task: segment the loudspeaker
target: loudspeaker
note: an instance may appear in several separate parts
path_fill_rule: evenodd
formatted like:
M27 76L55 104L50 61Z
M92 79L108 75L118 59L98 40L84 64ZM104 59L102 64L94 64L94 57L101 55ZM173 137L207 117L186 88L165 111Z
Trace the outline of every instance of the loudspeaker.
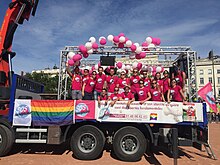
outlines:
M100 58L100 62L101 66L115 66L115 56L101 56Z

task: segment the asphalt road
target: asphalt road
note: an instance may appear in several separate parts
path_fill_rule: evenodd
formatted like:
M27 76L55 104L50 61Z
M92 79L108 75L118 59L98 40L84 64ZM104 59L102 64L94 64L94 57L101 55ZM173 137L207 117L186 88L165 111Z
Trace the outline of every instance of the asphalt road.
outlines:
M31 144L32 145L24 144L18 144L13 147L11 152L7 156L0 158L0 165L59 165L63 165L61 164L70 165L74 164L81 165L85 164L94 165L102 165L135 164L165 164L167 165L174 164L174 161L169 155L166 151L161 148L156 150L154 150L153 154L145 154L140 161L136 162L123 162L115 158L110 152L104 151L103 156L97 160L87 161L78 160L72 157L72 153L68 148L68 144L58 145L53 145ZM203 151L200 151L191 147L180 147L179 150L180 155L178 159L178 164L188 165L188 164L192 165L197 164L199 165L204 164L209 164L218 165L220 164L220 160L216 160L210 159L204 149ZM218 124L213 123L209 125L210 133L210 143L214 152L216 156L220 159L220 123Z

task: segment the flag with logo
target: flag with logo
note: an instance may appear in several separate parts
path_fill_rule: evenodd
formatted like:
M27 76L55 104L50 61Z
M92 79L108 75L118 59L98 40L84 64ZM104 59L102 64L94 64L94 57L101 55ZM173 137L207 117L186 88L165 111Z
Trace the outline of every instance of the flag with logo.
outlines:
M198 91L198 95L208 103L211 109L215 112L217 112L217 107L216 105L214 96L212 90L212 86L210 82L207 84Z

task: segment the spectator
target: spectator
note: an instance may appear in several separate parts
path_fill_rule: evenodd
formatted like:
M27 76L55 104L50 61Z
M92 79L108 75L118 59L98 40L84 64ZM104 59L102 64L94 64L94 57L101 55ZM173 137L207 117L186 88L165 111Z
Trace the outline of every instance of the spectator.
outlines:
M98 74L96 76L96 81L97 79L94 91L94 99L97 100L99 95L100 95L100 94L102 90L102 89L106 87L106 76L107 75L103 74L103 67L100 66L98 69Z
M144 82L145 81L141 80L139 82L139 88L136 89L136 92L138 96L138 102L139 100L141 105L142 104L147 101L151 99L151 95L149 90L148 89L144 87Z
M113 92L114 94L114 89L117 83L118 79L119 78L115 75L115 71L114 68L111 68L110 70L110 74L111 75L107 76L106 80L108 91L108 96L110 96Z
M127 103L127 108L129 108L131 103L134 101L135 101L134 95L128 90L130 90L130 86L125 86L124 89L124 91L121 95L121 100L129 101Z
M181 87L178 85L177 84L176 79L172 79L171 81L171 85L170 89L169 89L167 94L168 102L172 101L170 100L178 102L186 101L186 97L185 97Z
M79 73L79 68L77 65L74 69L73 72L71 72L69 66L67 62L67 66L66 70L69 75L72 79L72 99L75 100L81 100L82 98L82 79Z
M150 90L151 96L151 100L154 101L164 101L165 102L164 96L159 87L158 86L157 82L158 81L154 80L152 82L152 88Z
M122 70L120 74L120 78L119 76L118 81L116 86L119 87L119 93L123 93L124 91L124 87L131 84L129 84L130 82L129 78L126 78L126 71L124 70Z
M93 71L91 77L90 77L85 80L83 84L82 91L83 100L93 100L94 93L92 92L94 92L94 88L96 83L96 71Z
M168 100L167 97L168 90L170 86L170 82L169 73L166 69L163 73L163 77L164 76L162 80L163 80L163 94L166 101Z

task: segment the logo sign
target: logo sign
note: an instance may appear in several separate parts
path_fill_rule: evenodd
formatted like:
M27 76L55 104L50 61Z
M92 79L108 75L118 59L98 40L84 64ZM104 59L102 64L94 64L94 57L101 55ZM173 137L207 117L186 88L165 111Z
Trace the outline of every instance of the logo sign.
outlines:
M27 117L27 115L31 113L29 106L25 104L23 104L19 105L17 108L16 106L15 112L15 116L23 117L23 118Z
M89 109L87 105L84 103L79 103L78 105L77 103L75 110L75 114L80 117L84 117L85 116L89 113Z

